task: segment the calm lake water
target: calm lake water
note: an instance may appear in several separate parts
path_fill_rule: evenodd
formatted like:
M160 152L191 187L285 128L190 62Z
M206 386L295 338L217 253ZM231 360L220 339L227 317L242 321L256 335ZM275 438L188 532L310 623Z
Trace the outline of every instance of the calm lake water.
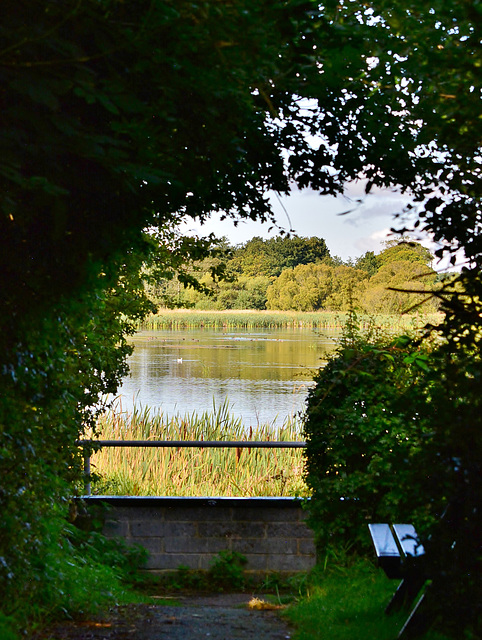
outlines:
M133 337L134 352L129 361L131 375L125 379L119 393L123 410L131 410L133 405L160 410L166 415L210 411L228 401L231 415L240 417L246 426L269 422L280 424L290 415L304 409L305 401L315 371L325 363L327 354L334 349L335 332L294 328L279 330L220 330L211 329L140 332Z

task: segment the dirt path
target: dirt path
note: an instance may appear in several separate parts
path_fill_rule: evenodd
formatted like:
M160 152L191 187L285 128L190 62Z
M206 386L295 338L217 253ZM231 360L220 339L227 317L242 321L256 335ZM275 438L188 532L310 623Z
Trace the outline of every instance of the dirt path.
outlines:
M293 635L289 625L274 611L248 609L249 596L245 594L228 594L226 595L175 597L175 604L151 604L131 605L113 609L107 617L81 622L70 622L57 625L36 636L34 640L196 640L200 639L213 640L288 640Z

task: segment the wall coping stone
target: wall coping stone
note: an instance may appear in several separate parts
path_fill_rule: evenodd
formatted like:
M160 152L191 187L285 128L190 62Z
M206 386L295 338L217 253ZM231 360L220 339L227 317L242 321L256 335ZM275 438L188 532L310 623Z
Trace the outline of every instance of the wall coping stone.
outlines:
M94 495L92 496L81 496L79 499L92 504L103 502L116 506L136 507L143 506L204 506L213 507L217 506L222 507L238 507L244 505L251 507L261 507L265 508L270 506L292 508L300 508L307 499L303 498L289 497L184 497L158 496L122 496L100 495Z

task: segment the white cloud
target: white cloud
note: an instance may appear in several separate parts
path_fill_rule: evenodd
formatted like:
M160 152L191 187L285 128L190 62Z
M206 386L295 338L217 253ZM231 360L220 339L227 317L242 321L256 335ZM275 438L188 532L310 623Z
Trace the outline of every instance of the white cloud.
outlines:
M390 228L402 226L400 220L395 218L395 214L401 214L410 198L396 190L374 188L370 194L365 194L365 181L348 184L344 197L322 196L310 189L300 190L295 187L290 195L279 197L272 193L270 197L278 226L287 231L292 227L298 235L307 237L314 236L324 238L331 253L345 259L358 257L368 251L377 253L383 249L383 243L388 239L395 238L396 234L391 234ZM237 226L229 219L220 221L220 215L215 214L204 225L191 221L182 226L183 231L204 235L215 233L218 237L227 236L230 242L235 245L245 242L255 236L267 238L279 234L279 228L270 229L273 224L239 220ZM422 235L413 238L434 250L435 248L428 237ZM412 221L416 215L415 211L412 214Z
M354 243L359 255L362 255L368 251L372 251L378 253L383 246L383 243L395 237L388 226L387 228L377 231L368 236L361 237L356 241Z

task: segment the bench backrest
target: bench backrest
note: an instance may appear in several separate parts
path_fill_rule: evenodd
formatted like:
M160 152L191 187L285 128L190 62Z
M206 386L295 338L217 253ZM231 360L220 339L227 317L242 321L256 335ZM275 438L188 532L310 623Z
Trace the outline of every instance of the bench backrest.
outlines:
M368 524L377 557L379 558L386 557L401 557L402 559L407 556L415 557L423 555L425 552L423 547L418 541L418 537L414 526L410 524L396 524L392 525L375 523L377 524Z
M396 539L396 541L400 546L405 556L410 556L414 557L423 555L425 551L422 544L418 541L418 537L414 526L410 524L394 524L393 529Z
M369 524L368 526L370 531L376 554L378 558L385 557L391 557L398 558L400 555L400 551L394 537L392 530L388 524Z

